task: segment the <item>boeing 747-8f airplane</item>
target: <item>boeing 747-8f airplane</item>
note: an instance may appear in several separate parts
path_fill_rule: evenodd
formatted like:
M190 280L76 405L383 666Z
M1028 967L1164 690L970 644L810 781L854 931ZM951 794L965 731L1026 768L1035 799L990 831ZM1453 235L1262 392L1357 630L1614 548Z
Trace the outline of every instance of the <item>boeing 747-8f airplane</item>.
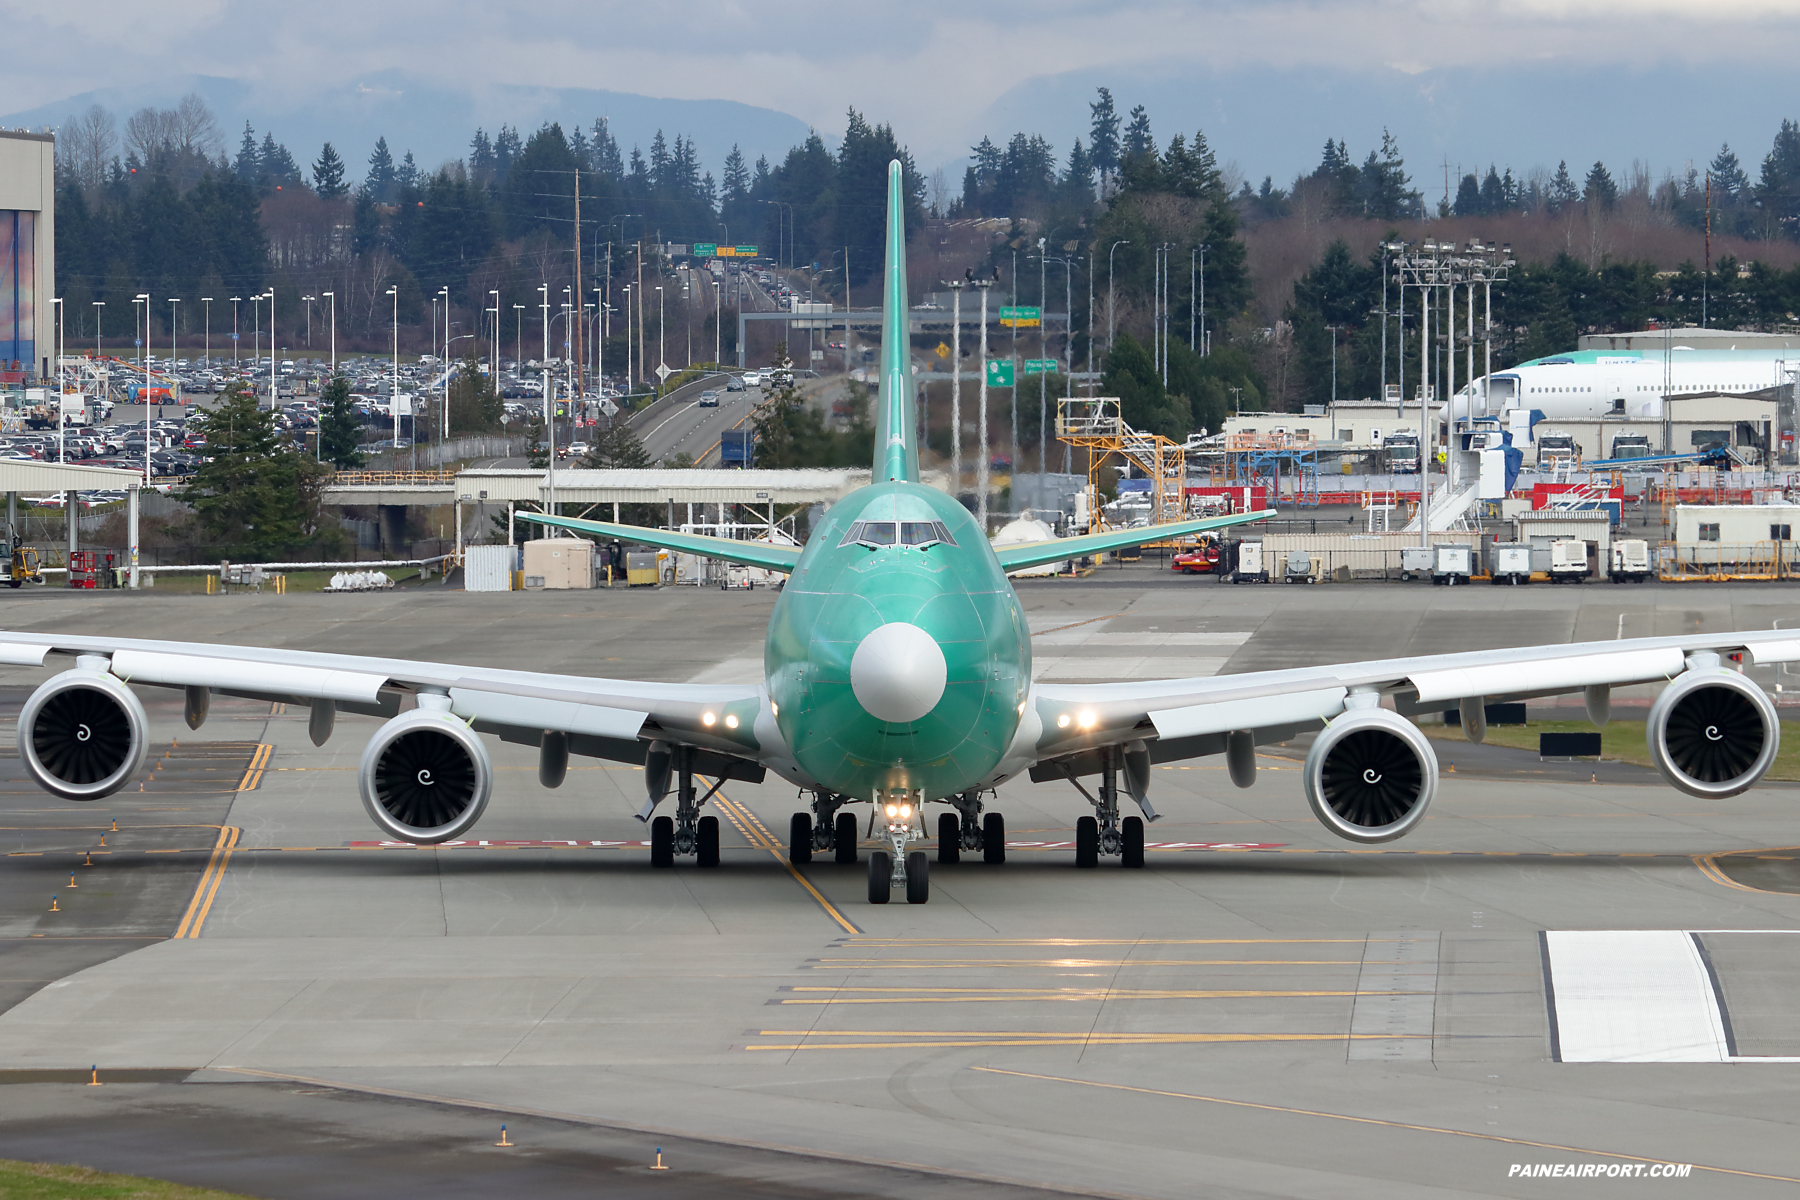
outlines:
M1071 685L1034 683L1028 626L1008 571L1258 518L1249 514L995 548L959 503L919 482L914 388L909 363L901 165L889 165L882 358L873 482L834 507L801 549L541 515L540 523L772 569L789 575L766 634L764 682L750 686L637 682L328 654L93 636L0 632L0 663L39 667L53 654L74 664L40 686L21 709L19 756L37 783L70 801L98 801L131 781L146 759L146 718L136 688L183 688L189 725L200 726L213 693L309 705L314 742L330 736L337 711L384 718L362 754L358 784L368 816L390 836L428 845L465 835L489 804L493 776L483 735L539 747L541 781L560 785L571 754L644 765L654 864L692 853L701 868L718 863L719 827L704 805L725 780L760 780L771 770L811 795L791 825L790 858L803 863L820 851L856 861L858 820L846 805L873 804L886 848L869 854L869 900L884 903L897 886L912 903L928 899L929 856L908 847L926 836L925 812L936 805L940 859L966 851L1004 860L1004 818L986 807L999 784L1025 773L1035 782L1100 779L1077 826L1076 865L1092 868L1103 854L1141 868L1153 763L1222 754L1238 787L1253 781L1256 746L1317 730L1301 778L1313 814L1337 836L1362 844L1402 837L1424 818L1439 782L1435 752L1405 714L1460 705L1465 731L1480 740L1485 702L1583 692L1593 721L1606 722L1613 686L1666 683L1648 716L1648 741L1662 773L1675 788L1710 800L1736 795L1759 780L1775 758L1780 730L1774 705L1738 664L1800 661L1800 632L1772 630L1472 652L1212 677ZM673 789L674 814L654 815Z

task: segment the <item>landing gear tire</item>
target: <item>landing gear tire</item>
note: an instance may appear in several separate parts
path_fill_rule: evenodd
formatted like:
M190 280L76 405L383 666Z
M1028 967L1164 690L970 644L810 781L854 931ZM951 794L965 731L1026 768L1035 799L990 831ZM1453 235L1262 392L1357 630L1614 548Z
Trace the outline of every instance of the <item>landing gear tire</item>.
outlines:
M674 823L672 818L667 816L658 816L651 823L651 865L656 868L667 868L673 866L674 856Z
M938 862L949 864L959 863L960 858L961 828L961 819L959 814L952 812L941 813L938 820Z
M983 861L988 864L1004 864L1006 857L1006 837L1004 815L998 812L988 812L984 817L982 839Z
M929 901L929 883L930 863L928 854L923 851L915 851L908 854L906 860L907 898L908 904L923 904Z
M872 852L869 858L868 891L869 904L887 904L890 898L891 876L892 865L890 855L884 851L877 850Z
M1139 817L1132 816L1123 818L1121 822L1121 865L1126 868L1140 868L1144 867L1145 841L1143 820Z
M1088 869L1097 867L1099 843L1098 824L1093 816L1085 816L1078 819L1076 827L1075 848L1075 864L1077 868Z
M857 830L857 819L854 813L839 813L836 818L834 829L834 847L835 861L841 864L854 864L857 860L858 835Z
M813 850L812 837L812 815L806 811L792 814L790 825L789 857L791 864L804 865L810 862Z
M719 822L716 816L707 815L699 818L696 827L695 849L697 865L702 868L716 868L720 861L720 843Z

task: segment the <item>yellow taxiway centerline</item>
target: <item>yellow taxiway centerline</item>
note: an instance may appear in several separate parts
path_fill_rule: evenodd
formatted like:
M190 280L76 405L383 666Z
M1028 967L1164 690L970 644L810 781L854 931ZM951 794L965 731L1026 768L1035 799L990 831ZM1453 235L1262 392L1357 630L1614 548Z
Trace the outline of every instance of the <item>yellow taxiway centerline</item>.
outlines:
M863 931L846 917L792 864L779 844L756 817L746 808L730 800L721 793L714 796L714 801L748 842L769 852L837 924L850 934L860 935Z
M177 939L198 938L220 886L232 852L241 834L241 828L221 825L218 839L208 863L204 870L188 907L173 936Z

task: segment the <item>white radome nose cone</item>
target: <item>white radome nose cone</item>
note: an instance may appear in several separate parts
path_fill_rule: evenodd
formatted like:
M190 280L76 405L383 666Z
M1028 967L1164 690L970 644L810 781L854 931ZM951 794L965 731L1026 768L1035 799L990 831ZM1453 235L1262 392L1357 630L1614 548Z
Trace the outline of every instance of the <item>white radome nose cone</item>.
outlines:
M942 650L927 632L910 623L896 622L879 627L861 641L852 659L850 673L853 692L863 709L878 720L894 723L908 723L919 720L932 711L944 692L948 670Z

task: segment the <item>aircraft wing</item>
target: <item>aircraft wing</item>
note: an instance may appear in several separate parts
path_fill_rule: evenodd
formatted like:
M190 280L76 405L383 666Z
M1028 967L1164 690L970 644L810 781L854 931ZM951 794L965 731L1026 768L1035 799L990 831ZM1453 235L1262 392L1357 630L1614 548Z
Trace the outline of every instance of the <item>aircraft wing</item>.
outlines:
M1193 534L1266 519L1276 514L1274 509L1206 518L1201 518L1030 543L1019 543L995 547L995 553L1002 567L1010 572L1061 560Z
M516 519L603 537L638 543L786 573L793 572L803 549L762 541L749 541L526 512L516 512Z
M476 729L515 743L538 745L546 732L566 734L571 753L642 764L651 741L687 746L702 752L710 774L751 769L761 779L760 763L770 761L767 722L759 741L757 716L767 709L762 686L754 684L697 685L630 681L303 651L181 642L0 631L0 665L43 666L52 655L67 656L130 684L206 690L210 693L388 717L396 716L409 696L433 692L447 696L451 713Z
M1401 715L1446 711L1466 700L1494 703L1670 680L1690 668L1690 655L1709 653L1725 661L1755 665L1800 661L1800 636L1791 630L1768 630L1490 650L1196 678L1093 684L1037 684L1032 693L1043 728L1034 780L1099 770L1099 748L1142 741L1155 763L1225 752L1228 733L1250 733L1257 743L1276 742L1329 723L1357 705L1353 693L1388 699ZM1589 713L1608 712L1605 696L1597 693Z

